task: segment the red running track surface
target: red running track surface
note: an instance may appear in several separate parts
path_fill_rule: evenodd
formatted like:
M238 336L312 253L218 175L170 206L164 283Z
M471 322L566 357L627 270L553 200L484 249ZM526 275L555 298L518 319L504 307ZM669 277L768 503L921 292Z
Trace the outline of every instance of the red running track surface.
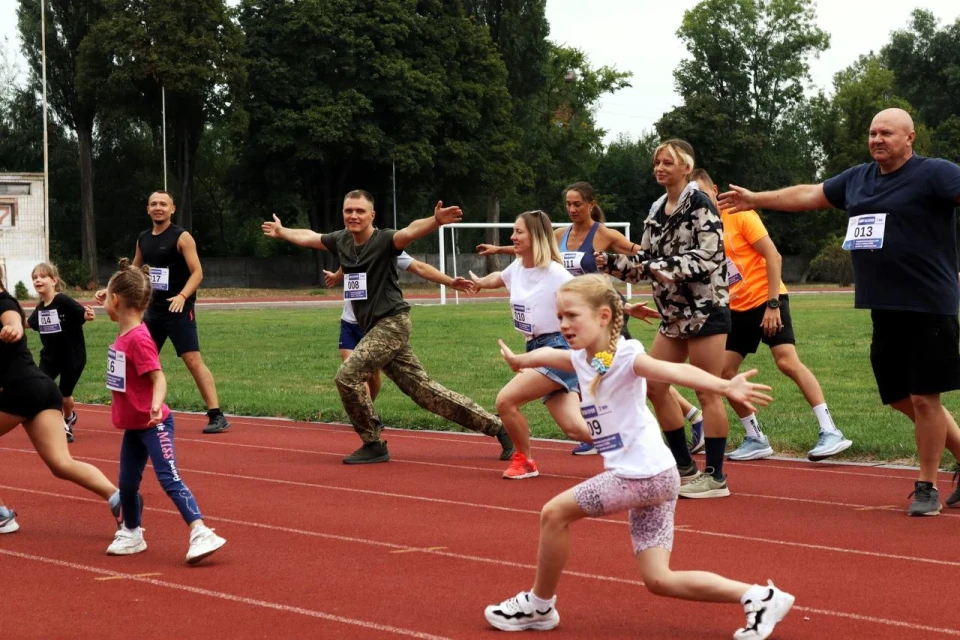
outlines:
M504 638L485 623L482 609L533 585L540 508L551 496L602 470L599 457L571 457L568 442L534 442L541 477L520 481L502 481L497 441L475 435L387 430L393 460L387 464L348 467L339 460L360 444L350 427L237 417L226 434L201 435L205 416L177 414L176 438L181 475L195 494L208 524L229 540L227 546L197 567L184 564L189 533L148 467L143 482L147 552L131 557L105 557L113 533L112 517L100 499L50 475L19 428L0 441L0 496L18 512L21 531L0 537L0 564L5 587L4 635L20 638L89 637L104 638L194 636L210 638ZM679 502L673 568L711 570L742 581L764 583L769 578L798 597L794 609L773 636L780 639L869 638L873 640L960 637L960 610L952 606L949 590L960 567L957 545L960 511L945 510L941 517L914 519L903 514L915 472L875 467L761 461L728 464L731 498ZM646 593L632 559L625 516L580 521L572 526L572 555L558 593L561 623L549 638L728 638L743 621L741 606L673 601ZM117 476L120 433L109 426L109 408L82 406L72 455L100 467L111 479ZM942 495L950 491L946 473L940 485Z

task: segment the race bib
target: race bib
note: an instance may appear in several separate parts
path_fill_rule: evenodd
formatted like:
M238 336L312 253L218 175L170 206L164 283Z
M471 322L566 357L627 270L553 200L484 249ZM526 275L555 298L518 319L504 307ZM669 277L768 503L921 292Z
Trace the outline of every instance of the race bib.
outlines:
M562 252L563 267L572 275L581 275L585 273L582 267L582 260L585 254L584 252Z
M728 286L731 287L743 280L742 274L739 271L734 263L730 258L726 258L727 276Z
M38 315L39 323L39 333L44 334L52 334L59 333L62 331L59 314L56 309L51 309L49 310L40 310Z
M875 213L850 217L846 236L842 246L843 250L873 250L882 249L885 229L886 213Z
M106 387L113 391L126 392L126 366L125 353L121 351L117 351L113 349L108 349L108 357L106 379Z
M534 326L532 322L531 308L528 305L512 304L514 325L517 330L522 333L529 336L534 334Z
M165 291L169 290L169 268L162 268L150 267L151 286L153 290Z
M367 300L367 274L365 273L351 273L345 274L344 285L344 300Z
M620 433L611 429L610 424L613 413L612 408L608 405L587 405L581 407L581 413L589 428L594 446L599 453L621 449L624 445ZM606 434L605 429L614 432Z

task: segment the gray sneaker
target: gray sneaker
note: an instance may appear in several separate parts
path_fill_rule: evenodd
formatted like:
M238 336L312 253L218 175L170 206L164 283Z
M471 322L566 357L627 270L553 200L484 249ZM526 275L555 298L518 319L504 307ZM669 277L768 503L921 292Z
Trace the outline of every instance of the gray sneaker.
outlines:
M960 463L958 463L954 471L953 482L956 486L955 490L953 492L945 501L946 505L951 508L960 508Z
M378 441L376 442L364 443L363 446L342 460L344 464L366 464L386 462L390 460L390 455L386 445L386 441Z
M221 433L229 429L231 425L225 418L224 414L220 413L213 419L209 422L207 426L203 429L203 433L208 434Z
M908 510L909 516L934 516L939 515L941 508L938 490L931 482L915 481L915 490L907 497L913 497L914 499Z
M697 466L696 462L691 462L689 465L683 466L678 465L678 470L681 481L681 485L685 485L693 482L698 478L702 476Z
M725 475L723 479L718 480L712 476L713 469L709 467L693 481L688 484L681 486L679 492L680 497L697 499L702 498L716 498L729 496L730 492L727 486Z

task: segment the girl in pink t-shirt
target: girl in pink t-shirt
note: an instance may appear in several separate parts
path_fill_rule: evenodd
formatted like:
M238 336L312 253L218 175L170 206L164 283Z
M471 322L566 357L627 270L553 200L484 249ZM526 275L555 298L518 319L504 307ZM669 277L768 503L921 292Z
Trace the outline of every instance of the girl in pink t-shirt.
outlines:
M156 346L142 320L152 292L149 266L133 267L128 259L121 259L118 270L110 279L104 306L110 318L119 325L119 335L108 351L107 386L112 392L112 421L115 427L124 430L120 459L119 489L124 521L107 551L107 555L131 555L145 550L138 492L143 472L149 457L162 487L175 504L191 530L189 547L186 557L188 564L197 563L224 545L226 541L204 525L201 513L192 493L181 480L175 457L173 415L165 404L166 381L162 371Z

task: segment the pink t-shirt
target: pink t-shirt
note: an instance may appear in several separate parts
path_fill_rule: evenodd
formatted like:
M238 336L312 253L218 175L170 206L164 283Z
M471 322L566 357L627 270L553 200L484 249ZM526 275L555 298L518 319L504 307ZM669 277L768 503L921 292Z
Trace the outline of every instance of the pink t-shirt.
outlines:
M120 335L108 350L107 377L107 388L112 391L112 420L114 427L122 429L146 429L150 421L150 411L153 395L153 386L147 374L161 369L158 351L145 324L141 324L124 334ZM170 412L166 404L162 404L162 419L166 419Z

